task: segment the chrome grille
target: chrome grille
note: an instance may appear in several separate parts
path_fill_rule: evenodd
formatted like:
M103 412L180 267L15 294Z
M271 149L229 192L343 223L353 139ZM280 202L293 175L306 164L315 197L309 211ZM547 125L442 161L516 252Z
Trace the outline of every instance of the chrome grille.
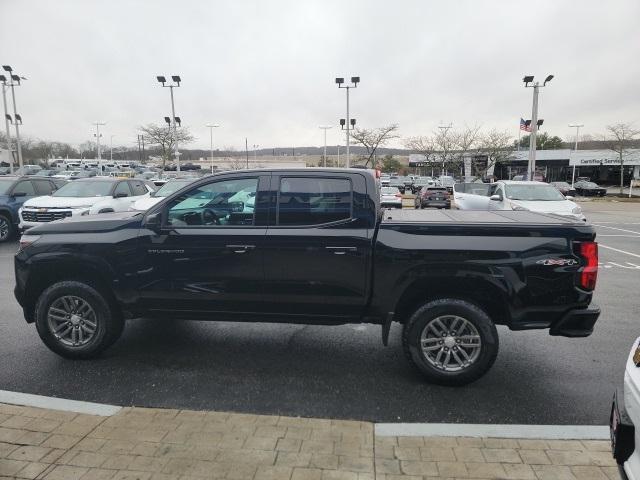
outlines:
M49 222L61 219L72 216L72 212L68 210L49 210L41 212L42 211L27 211L23 210L22 213L23 220L29 222Z

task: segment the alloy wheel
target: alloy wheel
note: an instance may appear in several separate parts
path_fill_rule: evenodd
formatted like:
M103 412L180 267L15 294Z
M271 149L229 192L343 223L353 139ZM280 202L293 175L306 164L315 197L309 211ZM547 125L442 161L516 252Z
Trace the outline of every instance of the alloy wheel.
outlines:
M61 343L67 346L74 347L80 347L85 345L92 341L96 334L97 330L97 320L95 312L89 303L80 297L74 296L62 296L53 301L49 307L47 313L47 323L50 331L55 338Z
M473 324L462 317L455 315L444 315L435 318L428 323L423 330L420 339L420 347L425 358L433 367L445 372L459 372L468 368L476 362L481 352L482 342L479 332Z

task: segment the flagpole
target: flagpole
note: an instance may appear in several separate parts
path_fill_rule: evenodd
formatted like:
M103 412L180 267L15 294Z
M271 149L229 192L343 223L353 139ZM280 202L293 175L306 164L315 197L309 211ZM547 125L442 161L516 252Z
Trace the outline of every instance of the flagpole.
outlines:
M517 146L517 151L519 152L520 150L520 146L521 132L522 131L520 126L519 125L519 130Z

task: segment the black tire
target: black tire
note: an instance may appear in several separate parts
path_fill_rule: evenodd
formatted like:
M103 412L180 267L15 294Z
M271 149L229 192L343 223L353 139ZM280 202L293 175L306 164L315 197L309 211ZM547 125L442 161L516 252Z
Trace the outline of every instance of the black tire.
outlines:
M424 305L414 312L404 326L402 339L404 352L407 358L426 378L431 383L448 386L461 386L474 382L484 375L491 367L495 361L499 348L499 339L495 325L484 311L475 305L463 300L446 298L432 301ZM428 361L421 347L421 340L422 332L432 320L445 315L455 315L464 319L475 327L480 337L481 343L479 354L473 363L459 371L452 372L437 368Z
M44 290L37 300L34 313L37 331L42 340L49 349L63 357L71 359L85 359L95 357L110 346L120 337L124 327L124 321L121 314L112 304L105 295L93 286L82 281L70 280L56 283ZM89 304L95 314L96 327L95 333L88 343L78 346L65 345L55 337L49 326L48 317L49 308L56 300L66 296L77 297Z
M5 242L13 238L16 232L14 231L16 230L11 218L3 214L0 214L0 243Z

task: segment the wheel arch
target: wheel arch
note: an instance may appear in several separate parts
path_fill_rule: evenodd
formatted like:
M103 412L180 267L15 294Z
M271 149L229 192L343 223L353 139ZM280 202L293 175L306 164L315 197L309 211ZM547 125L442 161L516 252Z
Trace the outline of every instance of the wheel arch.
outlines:
M483 279L473 278L429 277L431 278L418 278L406 287L395 303L394 320L404 324L413 313L423 305L433 300L449 298L466 301L475 305L485 311L494 323L509 325L512 321L506 292L492 282Z
M46 262L33 264L25 290L25 317L28 323L35 322L34 313L35 305L41 293L52 284L62 281L80 281L91 286L103 294L114 310L121 313L121 310L116 299L113 289L108 280L109 276L104 270L105 267L94 261L84 261L79 259L68 261Z

